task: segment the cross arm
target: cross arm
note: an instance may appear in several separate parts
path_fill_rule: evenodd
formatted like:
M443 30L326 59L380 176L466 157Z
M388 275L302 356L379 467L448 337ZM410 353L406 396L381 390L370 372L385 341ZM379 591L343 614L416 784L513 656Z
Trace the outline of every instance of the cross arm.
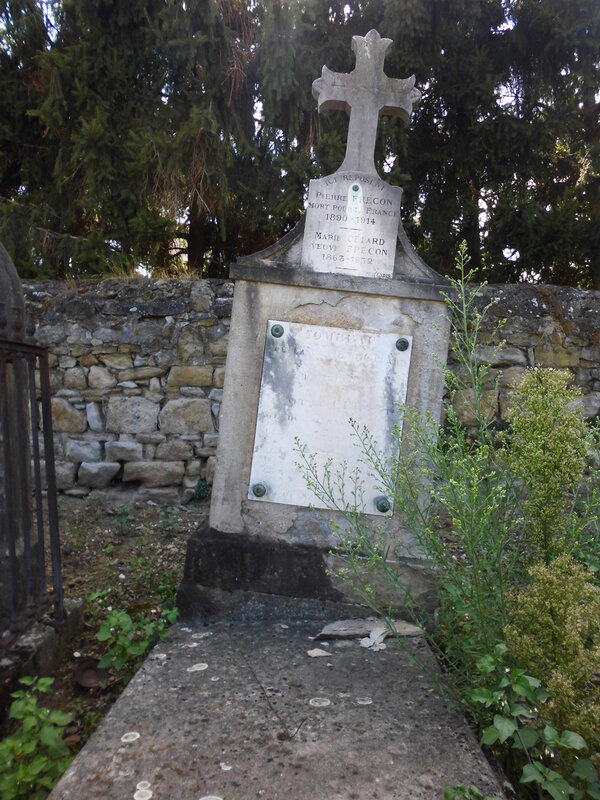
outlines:
M350 114L350 106L346 99L346 81L347 75L334 72L324 65L322 69L322 73L321 77L313 81L312 88L313 97L317 100L317 107L319 112L322 110L343 110Z

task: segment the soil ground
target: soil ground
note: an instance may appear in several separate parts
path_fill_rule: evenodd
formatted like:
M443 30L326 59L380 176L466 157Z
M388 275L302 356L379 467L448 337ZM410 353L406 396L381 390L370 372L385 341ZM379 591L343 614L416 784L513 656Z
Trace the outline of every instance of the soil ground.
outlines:
M96 635L103 620L111 609L127 611L134 621L143 615L150 619L159 619L161 606L174 601L176 591L182 575L188 536L207 520L209 504L172 507L159 506L148 502L136 503L133 497L123 496L108 498L93 494L85 499L62 496L58 501L65 596L87 599L94 593L102 593L95 601L86 603L85 623L78 636L70 644L56 672L52 691L39 700L45 705L69 712L74 718L67 730L66 740L74 754L82 747L124 688L127 679L110 671L101 685L90 689L83 688L76 680L78 668L89 659L101 659L107 651L106 643L97 640Z

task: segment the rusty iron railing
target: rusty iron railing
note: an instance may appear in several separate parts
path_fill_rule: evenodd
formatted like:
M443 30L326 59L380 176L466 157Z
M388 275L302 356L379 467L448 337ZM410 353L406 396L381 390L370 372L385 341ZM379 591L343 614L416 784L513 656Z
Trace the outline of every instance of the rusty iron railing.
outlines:
M46 349L29 342L0 339L0 590L0 647L9 646L20 633L54 606L54 624L61 625L65 617L64 609L57 507L48 356ZM36 369L39 376L39 406L36 385ZM43 443L43 453L40 448L40 438Z

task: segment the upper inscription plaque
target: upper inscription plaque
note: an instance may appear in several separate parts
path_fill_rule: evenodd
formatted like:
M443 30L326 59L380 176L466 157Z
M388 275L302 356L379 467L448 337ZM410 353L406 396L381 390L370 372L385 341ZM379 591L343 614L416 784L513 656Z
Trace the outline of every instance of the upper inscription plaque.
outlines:
M320 272L339 272L351 275L392 278L400 214L401 189L387 184L377 176L352 172L338 172L325 178L310 181L302 254L302 266Z
M350 74L336 73L324 66L321 77L313 82L313 94L317 100L319 110L344 109L350 116L345 158L339 170L333 175L310 182L301 262L304 268L324 272L339 272L361 276L390 278L393 272L400 213L401 189L390 186L377 175L374 162L374 151L379 116L399 116L407 121L421 94L414 86L415 76L405 79L390 79L383 71L385 55L393 40L381 38L373 29L365 37L353 36L352 48L356 56L356 66Z

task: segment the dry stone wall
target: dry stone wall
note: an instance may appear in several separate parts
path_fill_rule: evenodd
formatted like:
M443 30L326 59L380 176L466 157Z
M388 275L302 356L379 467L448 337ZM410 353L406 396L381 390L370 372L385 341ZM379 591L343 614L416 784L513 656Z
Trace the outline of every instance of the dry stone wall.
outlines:
M486 316L482 329L483 336L489 335L489 345L479 348L480 358L491 363L486 402L490 415L494 414L499 421L504 421L513 393L513 388L528 368L535 366L569 370L583 394L580 402L586 418L594 418L600 414L600 291L583 291L567 287L515 284L484 287L477 298L480 311L490 303L494 303ZM472 420L470 397L457 398L463 422L469 424ZM501 320L505 322L497 335L490 335ZM453 369L459 368L451 362Z
M212 482L214 468L233 290L231 281L143 280L78 281L77 283L31 282L23 286L29 312L35 318L37 340L50 349L52 399L58 488L65 493L83 496L94 490L113 491L138 490L139 496L170 504L190 501L200 481ZM498 319L507 319L500 337L506 341L493 362L486 400L491 414L503 419L511 399L512 385L527 368L537 365L569 369L585 394L581 403L588 418L600 413L600 292L587 292L561 287L518 285L484 287L478 300L482 306L497 298L485 325L490 332ZM458 398L462 418L468 425L471 420L468 395ZM494 340L480 350L482 359L492 357ZM497 371L501 372L498 389L493 386Z
M27 283L24 287L29 310L36 320L36 339L49 348L57 480L60 491L82 496L95 489L138 488L145 497L168 503L190 500L200 480L211 482L214 466L233 286L230 282L179 280L111 280L72 283L50 282Z

